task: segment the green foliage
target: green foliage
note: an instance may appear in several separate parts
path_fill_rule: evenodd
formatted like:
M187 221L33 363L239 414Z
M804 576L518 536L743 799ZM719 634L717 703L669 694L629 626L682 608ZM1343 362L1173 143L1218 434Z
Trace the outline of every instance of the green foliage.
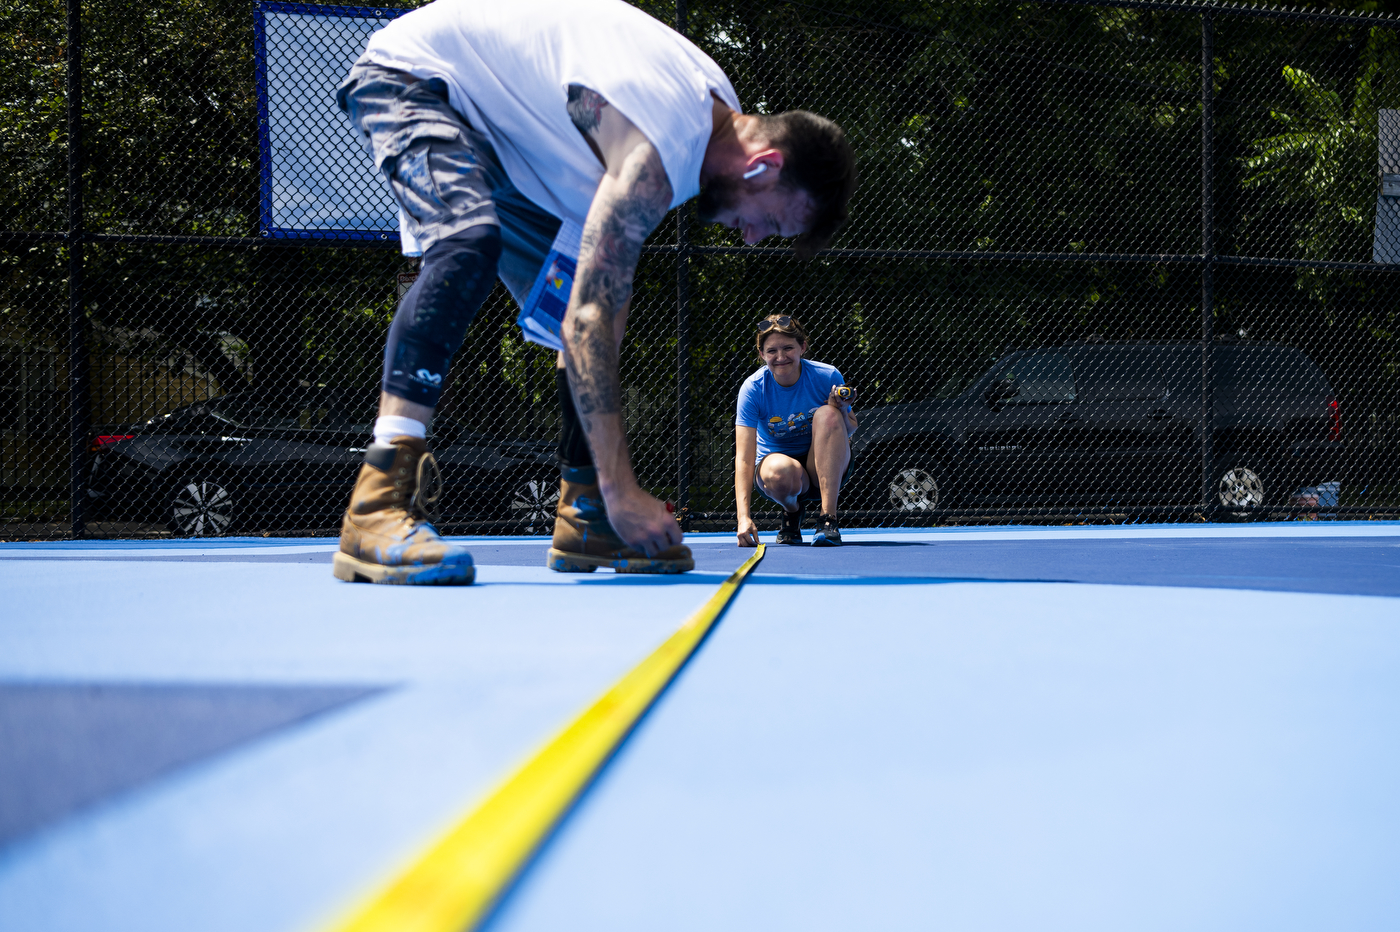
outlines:
M813 331L815 357L839 366L869 404L918 401L956 391L1007 348L1087 337L1189 339L1199 332L1200 278L1190 265L1032 260L990 263L965 257L992 251L1039 255L1197 253L1200 249L1200 20L1192 13L994 0L828 0L812 3L709 0L689 5L690 33L731 76L746 107L759 113L806 107L842 122L858 150L862 182L839 247L938 251L934 257L826 257L807 264L773 254L696 255L690 270L690 421L714 457L695 472L727 470L735 388L754 367L752 322L772 311L796 313ZM96 232L256 236L258 193L252 15L247 0L88 0L84 5L87 228ZM1377 108L1397 105L1400 70L1394 32L1310 23L1290 24L1217 15L1217 201L1222 252L1358 260L1369 256ZM298 381L374 388L402 257L380 248L271 245L254 249L106 244L88 247L87 313L109 328L152 329L192 350L212 334L232 334L248 346L247 370L258 384ZM1394 401L1394 288L1381 275L1249 270L1220 275L1216 325L1313 346L1340 391ZM62 230L67 196L63 6L55 0L0 0L0 153L5 177L0 202L12 230ZM547 436L553 424L553 357L515 331L513 304L499 288L480 313L454 366L453 416L500 434ZM642 262L623 361L628 423L645 480L660 485L675 471L676 260L657 254ZM23 244L0 253L0 326L58 346L65 340L65 254L58 246ZM681 211L697 246L737 245L734 232L696 226ZM642 9L673 23L673 3L645 0ZM668 219L652 242L673 243L677 227Z
M1253 154L1244 160L1244 188L1266 188L1279 204L1298 208L1293 225L1301 259L1360 259L1369 249L1377 184L1377 110L1396 103L1398 87L1388 76L1400 74L1400 44L1391 30L1372 29L1368 37L1348 105L1341 94L1301 68L1287 65L1281 70L1295 101L1295 108L1270 110L1270 116L1285 131L1253 142ZM1311 277L1312 288L1323 287L1318 279Z
M1366 261L1370 256L1377 188L1378 109L1400 106L1400 42L1393 31L1376 28L1368 31L1347 101L1337 87L1342 81L1326 82L1299 67L1285 65L1281 71L1293 98L1293 107L1272 109L1269 116L1285 131L1252 141L1250 155L1243 159L1243 188L1262 192L1264 203L1284 208L1301 259ZM1296 287L1322 308L1334 343L1343 327L1367 338L1364 351L1371 359L1368 393L1388 394L1398 376L1395 345L1396 314L1388 283L1349 272L1303 268L1296 273Z
M96 229L212 235L256 235L257 182L256 123L248 4L234 0L160 0L139 4L108 1L88 5L84 25L87 36L86 150L93 182L88 185L89 224Z
M66 179L66 80L63 5L55 0L5 0L0 6L0 103L0 163L5 181L0 189L0 208L10 229L62 229L65 223Z
M830 116L845 127L859 154L862 182L838 245L869 248L1045 253L1194 251L1199 236L1197 167L1199 156L1199 39L1197 19L1182 15L984 0L949 3L840 2L821 5L716 3L697 11L699 42L734 79L742 101L760 112L799 106ZM699 383L728 389L697 396L694 419L719 434L732 424L733 387L757 365L751 347L753 321L772 311L799 315L814 335L814 357L838 365L868 403L916 401L959 390L1008 346L1055 342L1095 333L1111 338L1188 336L1194 300L1182 291L1193 275L1154 266L1091 266L1036 262L992 266L948 259L819 259L807 266L784 259L709 256L692 273L697 303L692 357ZM733 232L695 229L700 244L735 244Z

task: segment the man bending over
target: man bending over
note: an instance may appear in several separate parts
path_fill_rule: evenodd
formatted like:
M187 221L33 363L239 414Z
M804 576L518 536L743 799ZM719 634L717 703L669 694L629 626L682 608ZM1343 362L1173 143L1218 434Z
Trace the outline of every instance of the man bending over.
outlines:
M379 416L345 516L334 572L341 579L404 583L470 583L475 571L466 550L442 540L427 519L425 503L437 472L425 439L448 364L498 275L519 302L526 298L565 219L583 228L576 273L564 323L559 377L561 492L549 565L559 571L590 571L601 565L632 572L680 572L694 567L678 525L663 503L640 488L631 466L622 418L618 356L642 243L669 209L697 195L701 219L740 230L749 245L772 235L791 237L803 258L825 246L843 221L855 182L854 155L839 126L810 112L744 115L731 84L716 64L682 36L621 0L512 0L440 0L401 17L374 35L337 94L340 105L363 136L398 203L404 253L424 257L419 277L399 305L386 344Z

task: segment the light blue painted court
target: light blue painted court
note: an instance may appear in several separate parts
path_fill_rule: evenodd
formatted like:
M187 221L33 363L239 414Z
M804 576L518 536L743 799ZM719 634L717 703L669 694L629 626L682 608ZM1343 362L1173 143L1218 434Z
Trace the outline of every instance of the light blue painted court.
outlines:
M1400 911L1400 524L1297 521L1291 524L845 531L845 548L771 547L718 626L491 915L492 932L583 930L1292 930L1397 928ZM0 544L0 929L28 932L313 932L404 864L557 729L664 640L747 556L728 535L690 535L698 570L680 577L562 576L544 569L545 539L472 538L479 582L470 588L410 589L338 583L330 576L331 539Z

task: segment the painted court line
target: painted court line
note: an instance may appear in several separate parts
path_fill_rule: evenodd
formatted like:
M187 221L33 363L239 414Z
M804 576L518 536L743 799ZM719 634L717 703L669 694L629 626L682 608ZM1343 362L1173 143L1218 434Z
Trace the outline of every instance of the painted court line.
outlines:
M843 536L851 542L917 542L1122 540L1391 538L1400 536L1400 521L1332 522L1302 521L1252 524L1031 526L843 529ZM336 538L282 539L234 538L209 540L113 541L0 542L0 558L34 558L75 559L123 556L199 557L280 554L288 555L330 553L339 548ZM446 539L470 546L512 547L538 546L549 541L550 537L476 537L453 535ZM685 539L698 543L734 540L732 532L689 532Z
M1196 525L1118 526L1092 525L1056 527L954 528L918 529L843 529L843 538L853 542L955 542L972 541L1093 540L1248 539L1274 538L1299 539L1400 537L1400 522L1377 522L1346 523L1320 522L1298 522L1267 524L1204 524Z
M171 557L258 555L280 554L285 555L328 553L338 549L338 544L312 545L282 545L275 542L249 546L223 547L198 546L164 547L105 547L61 548L0 546L0 558L26 558L71 559L143 556Z
M716 593L653 653L636 666L556 736L428 850L347 915L327 927L327 932L454 932L475 927L592 778L696 650L764 554L763 545L721 585Z
M194 543L189 540L145 540L105 540L95 546L90 542L81 542L79 547L72 545L78 542L28 543L0 543L0 558L42 557L51 560L80 560L85 557L246 557L279 554L334 553L341 545L335 539L312 543L296 543L288 539L250 540L233 539ZM549 537L472 537L450 536L446 539L479 547L538 547L549 542Z

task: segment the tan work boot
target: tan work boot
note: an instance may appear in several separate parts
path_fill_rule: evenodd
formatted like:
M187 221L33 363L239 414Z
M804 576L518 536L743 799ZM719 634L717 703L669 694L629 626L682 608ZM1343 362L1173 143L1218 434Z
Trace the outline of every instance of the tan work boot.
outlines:
M389 445L374 443L368 449L341 526L340 549L333 557L333 575L340 580L393 584L430 585L465 585L474 582L475 570L471 555L463 548L443 541L431 523L431 511L442 491L441 473L424 440L400 435Z
M548 552L547 567L560 572L592 572L599 567L612 567L619 573L673 574L692 570L695 564L690 548L682 544L670 547L652 558L627 545L617 534L609 521L593 468L566 469L561 484L552 547Z

